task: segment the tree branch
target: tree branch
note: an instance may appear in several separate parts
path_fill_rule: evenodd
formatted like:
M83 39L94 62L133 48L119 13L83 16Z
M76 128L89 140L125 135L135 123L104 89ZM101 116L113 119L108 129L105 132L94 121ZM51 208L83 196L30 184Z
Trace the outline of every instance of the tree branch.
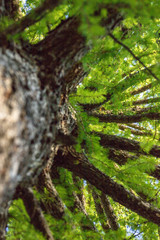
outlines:
M40 6L32 10L25 16L19 21L14 23L7 28L2 32L1 31L1 35L5 36L9 36L17 34L22 32L28 27L34 24L42 19L47 13L51 11L57 6L61 3L61 1L55 0L45 0Z
M94 225L93 221L90 218L87 212L83 203L83 200L81 200L82 194L77 194L77 192L75 191L73 191L71 184L68 182L64 182L60 180L60 177L61 176L52 174L52 178L56 180L58 184L64 185L64 187L68 189L67 194L67 199L73 202L66 207L74 214L77 214L77 208L82 214L82 216L80 222L79 222L81 229L85 231L88 230L92 232L92 234L96 234L97 238L100 239L101 239L97 230ZM51 171L52 173L58 167L53 163ZM74 176L74 182L76 185L74 188L78 186L75 182L79 177L76 176L76 180ZM49 202L47 197L47 202L52 205L52 198ZM55 209L57 213L56 206L56 201L53 205ZM66 214L65 211L64 214ZM41 177L40 180L41 182ZM80 179L79 180L80 182ZM59 207L59 204L58 205ZM47 208L47 205L46 206ZM54 214L53 215L54 217Z
M151 87L155 84L151 83L147 85L132 91L130 94L133 95L139 94L151 88ZM156 81L155 82L156 84Z
M155 97L153 98L143 99L135 101L132 102L133 105L139 105L144 104L155 103L160 102L160 97Z
M141 131L132 129L126 126L122 125L118 124L120 125L118 125L119 129L123 131L124 130L130 130L133 135L142 136L152 136L153 134L151 132L147 131Z
M127 126L128 126L135 129L142 131L144 131L148 132L152 134L153 133L144 127L140 126L137 124L127 124Z
M89 115L99 118L100 123L101 122L110 123L114 122L117 123L132 123L146 121L147 119L154 120L159 120L160 118L160 113L154 112L151 112L147 113L138 113L133 115L117 114L119 115L111 114L103 114L93 113L89 113Z
M108 91L106 95L103 95L106 99L101 102L102 103L82 104L80 102L80 105L84 107L82 108L86 111L90 111L94 109L96 109L101 106L105 103L111 100L111 99L115 92L121 92L125 91L129 88L138 83L141 82L141 78L139 79L137 75L140 73L146 73L147 69L145 68L143 69L142 69L133 73L131 73L116 85L112 88L108 89ZM149 67L147 68L151 70L156 65L158 64L155 64ZM155 81L154 84L152 82L152 86L154 86L157 81ZM130 95L138 94L133 91L133 94L131 93L132 94Z
M54 90L55 86L63 85L62 92L65 88L65 93L70 91L69 86L73 91L73 85L71 88L72 82L75 88L77 82L81 81L85 75L82 68L82 64L79 62L86 53L88 51L88 47L85 46L85 38L78 32L79 24L79 20L76 18L69 18L62 22L57 28L50 32L48 34L43 40L38 43L34 45L29 49L29 53L36 59L38 65L41 71L40 73L41 83L42 89L47 85ZM56 80L53 84L53 75Z
M31 189L29 188L21 188L23 189L19 189L19 197L21 197L23 201L27 212L30 217L32 223L36 229L43 233L44 236L49 240L54 240L54 239L47 223L45 219L41 209L39 206L38 202L33 193Z
M126 138L113 135L107 135L100 133L96 133L96 135L100 136L100 143L103 147L107 148L109 148L107 147L116 149L121 150L132 152L145 155L151 155L155 157L160 158L160 146L154 145L149 152L150 153L146 153L141 147L139 142L134 140L128 139Z
M139 157L128 154L128 152L120 150L116 150L112 148L109 148L108 158L112 160L120 165L125 165L123 164L127 163L128 159L133 160L139 159L137 158ZM152 176L157 179L160 180L160 166L158 165L156 165L154 170L148 173L151 177Z
M117 222L117 219L115 213L114 215L114 211L107 196L103 193L101 195L101 201L103 205L104 211L105 209L105 213L109 221L109 223L111 227L112 230L118 230L119 226Z
M82 230L84 231L88 230L92 232L92 234L96 234L97 238L98 239L102 240L93 222L90 218L83 205L82 204L82 203L79 198L75 192L73 192L74 200L74 205L73 207L69 207L70 211L74 213L75 215L77 212L77 208L81 213L82 211L83 215L79 223Z
M118 202L122 205L131 210L135 212L141 216L156 224L160 226L160 209L158 209L153 206L147 202L143 201L132 193L125 189L122 185L118 184L114 181L108 176L103 173L95 167L87 160L85 156L79 158L72 155L69 151L64 156L63 151L59 150L57 155L55 159L57 165L59 166L67 169L74 173L80 177L86 180L104 193L111 197L114 201Z
M108 158L117 163L120 165L125 165L123 164L127 163L128 159L136 160L137 158L138 157L128 154L129 153L123 150L117 150L113 148L109 148Z
M109 229L111 229L111 227L109 223L108 224L108 220L105 215L104 212L100 199L99 195L97 193L95 188L94 190L94 186L90 185L89 186L91 189L92 190L92 194L96 210L97 214L98 214L99 220L101 224L104 231L107 232L108 232Z
M84 188L83 180L73 174L73 176L72 176L74 184L77 190L76 192L77 196L79 199L84 209L85 209L85 197L83 192Z
M108 34L116 43L117 43L125 48L134 58L135 59L147 70L150 75L158 81L160 82L160 80L147 66L134 54L130 48L123 43L118 40L110 31Z
M57 219L62 219L65 213L65 208L63 203L57 191L52 182L49 172L46 171L46 169L44 169L38 179L38 183L36 186L39 192L41 193L42 197L41 202L41 206L44 211L52 216Z

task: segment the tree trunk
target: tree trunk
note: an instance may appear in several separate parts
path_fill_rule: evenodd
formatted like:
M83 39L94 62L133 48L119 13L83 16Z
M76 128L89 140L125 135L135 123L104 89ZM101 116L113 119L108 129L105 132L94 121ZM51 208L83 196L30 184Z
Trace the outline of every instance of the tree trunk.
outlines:
M10 202L13 198L13 196L22 198L29 216L33 225L45 235L49 239L54 239L42 213L39 203L35 197L30 187L35 186L43 196L45 188L52 201L41 201L42 208L51 215L58 219L62 219L65 214L65 206L61 200L52 182L52 180L57 173L56 167L62 167L69 170L78 176L86 180L102 192L101 199L101 208L97 204L97 212L106 214L108 218L110 226L112 230L117 230L119 226L115 216L106 195L109 195L115 201L160 226L160 210L136 196L92 165L83 154L76 153L75 149L69 146L75 144L75 138L77 135L77 123L75 118L68 105L68 96L83 79L86 74L83 69L81 59L86 53L88 49L85 44L85 38L78 32L79 24L79 19L75 17L69 18L61 23L55 30L49 32L45 38L37 44L31 45L23 41L20 46L8 40L8 35L20 33L27 27L35 23L43 18L44 14L58 5L58 0L45 0L41 6L32 11L19 21L14 23L2 32L0 39L0 110L0 160L0 229L1 239L5 239L5 233L7 221L7 214ZM123 91L127 89L135 83L136 74L134 74L125 86L126 81L122 81L109 92L102 103L88 104L83 104L83 108L93 116L104 122L127 123L133 123L142 121L145 119L159 119L160 114L156 112L148 112L148 108L139 110L133 115L97 114L92 112L92 110L111 100L114 91L121 89ZM114 152L114 149L128 151L139 154L147 155L138 141L114 136L97 133L101 138L100 142L101 146L113 148L113 151L109 153L118 163L119 159ZM97 232L93 223L90 219L86 212L83 199L83 194L77 194L76 191L71 193L75 200L75 204L71 210L74 212L76 208L80 210L84 216L85 223L80 222L80 228ZM0 15L9 15L11 19L16 19L18 7L17 0L10 0L4 4L4 0L0 0ZM160 147L154 145L148 153L156 157L160 157ZM108 15L111 20L115 18L115 22L111 21L114 24L107 29L113 29L117 21L116 19L117 11L112 16L108 8ZM122 165L127 161L128 155L123 153ZM158 178L159 174L159 165L156 170L152 175ZM135 105L146 103L146 99L140 102L134 102ZM158 99L153 99L148 101L154 102ZM32 203L30 208L28 202ZM118 21L122 20L121 15ZM104 228L108 229L107 224ZM142 87L139 91L143 91Z
M38 176L46 165L51 153L51 147L58 143L55 140L59 139L58 145L64 141L64 136L68 145L72 139L68 138L75 126L75 121L72 117L67 105L69 91L76 86L77 82L82 81L84 74L82 67L79 61L86 51L84 38L78 33L78 26L79 24L77 19L72 18L65 21L56 29L47 35L46 39L34 46L17 46L11 42L4 45L0 50L0 96L1 100L0 105L1 112L0 117L0 127L1 125L0 135L0 204L2 216L2 225L6 224L6 211L7 207L3 205L4 202L8 203L11 199L18 184L26 188L32 186L36 181Z

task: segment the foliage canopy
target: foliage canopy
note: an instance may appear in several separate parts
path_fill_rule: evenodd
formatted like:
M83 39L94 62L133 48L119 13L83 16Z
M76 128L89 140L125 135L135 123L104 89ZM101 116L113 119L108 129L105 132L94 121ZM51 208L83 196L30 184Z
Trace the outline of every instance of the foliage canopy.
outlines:
M160 4L158 0L149 1L105 0L80 1L64 0L57 4L51 12L48 8L43 16L36 19L35 24L29 23L23 30L6 36L18 44L22 41L35 46L52 31L60 26L69 19L78 18L80 22L78 33L85 37L86 53L81 60L83 65L84 78L69 95L68 109L76 120L78 132L74 149L79 156L84 156L95 167L108 176L127 191L142 201L147 202L152 210L152 206L160 209L159 187L160 169L159 163L160 153L159 137L160 125L160 56L159 52L160 36L160 20L159 16ZM112 193L107 195L97 188L96 182L99 178L92 180L95 185L85 179L82 172L77 177L75 172L69 171L71 167L62 166L58 167L58 178L53 178L52 180L59 197L64 205L64 215L56 218L45 209L44 205L53 201L47 188L43 188L43 193L34 185L33 190L35 198L40 202L46 219L55 239L125 239L142 239L146 240L159 239L159 228L155 222L142 217L146 214L141 214L141 210L134 210L113 197ZM25 207L25 203L20 198L13 201L9 210L9 218L7 226L7 239L45 239L44 235L33 227ZM1 33L15 24L24 24L20 21L45 2L38 0L24 2L20 1L21 12L15 22L8 16L2 17L1 28ZM81 160L78 156L74 164L78 166ZM118 191L117 196L122 194Z

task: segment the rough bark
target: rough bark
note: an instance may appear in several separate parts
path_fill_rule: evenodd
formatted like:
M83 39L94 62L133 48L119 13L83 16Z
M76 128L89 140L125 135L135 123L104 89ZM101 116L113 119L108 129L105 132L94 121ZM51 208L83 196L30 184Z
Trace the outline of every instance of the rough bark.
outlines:
M78 32L78 24L77 20L69 19L61 24L56 30L51 32L45 40L33 47L28 47L24 49L15 45L9 45L9 49L2 48L0 51L0 90L1 101L0 106L1 110L0 123L1 127L0 136L0 155L1 159L0 168L0 202L2 217L2 225L6 225L6 213L8 208L3 206L3 202L7 202L11 200L17 185L20 183L21 187L27 187L35 184L38 176L46 164L51 152L51 146L56 143L55 139L59 139L58 145L65 139L58 135L66 136L71 133L75 126L75 121L67 105L68 84L74 80L77 81L83 80L84 74L82 73L75 79L76 72L81 73L82 69L81 65L77 64L85 52L84 39ZM75 65L75 72L68 74ZM70 144L69 138L64 144ZM40 57L31 56L35 54ZM36 61L40 59L40 64ZM1 231L5 232L5 228Z
M104 193L111 197L114 201L118 202L122 205L131 210L150 221L151 221L160 226L160 209L157 208L153 206L147 202L143 201L132 193L126 189L121 185L115 182L108 176L103 173L91 164L85 156L82 157L82 154L76 157L72 155L69 150L64 153L64 152L59 150L58 154L55 160L57 165L67 169L82 178L86 180Z
M47 84L52 91L57 86L55 85L61 86L61 90L63 94L61 101L66 101L68 91L69 83L72 83L75 88L77 82L81 81L85 75L82 69L82 64L78 62L82 57L86 53L88 49L85 45L85 38L78 33L79 21L77 18L70 18L60 24L55 30L51 31L45 39L40 42L29 49L30 53L34 56L40 68L41 72L40 71L41 85L43 89ZM55 80L53 82L53 75Z
M29 53L14 45L10 45L10 49L1 49L0 54L0 91L1 101L0 106L1 110L0 123L1 127L0 136L0 155L1 159L0 166L0 202L2 217L2 225L6 225L6 213L8 208L3 206L3 202L7 202L11 200L18 183L25 187L33 185L41 171L45 166L50 155L51 147L59 135L60 129L65 134L69 133L73 130L75 121L71 115L67 105L67 93L64 94L63 83L67 87L67 83L74 78L66 79L70 70L83 55L82 47L84 44L84 38L80 38L74 21L68 20L60 25L57 32L53 31L45 41L46 46L49 46L48 53L52 57L44 56L44 65L41 61L41 68L38 67L37 63ZM43 50L44 44L39 43L38 48L36 45L36 50L40 49ZM66 41L69 34L75 43ZM59 59L59 51L63 50L63 55ZM55 47L55 43L59 46L54 55ZM50 72L46 72L47 66L50 66ZM78 79L78 81L83 79L83 74ZM44 75L47 78L44 84ZM79 64L75 71L79 68ZM74 33L76 36L74 39Z
M0 166L1 176L1 180L0 191L1 201L10 199L17 183L23 179L23 184L31 184L37 177L47 162L50 154L51 147L61 130L63 134L70 134L75 126L75 122L71 115L67 105L67 89L67 83L73 80L74 74L67 79L69 71L79 61L86 51L84 44L84 38L77 32L78 24L77 19L69 19L64 22L55 30L51 32L45 40L32 47L32 55L36 55L34 59L21 49L9 50L1 50L0 55L0 70L1 76L0 80L1 88L0 92L1 96L1 117L0 121L2 126L0 143L1 149L1 162ZM3 193L7 183L9 194ZM36 65L40 65L40 68Z
M0 94L1 100L0 107L1 111L0 124L2 127L0 131L0 156L1 160L0 167L0 221L2 220L0 231L4 235L7 218L8 203L19 183L20 195L23 200L33 225L43 233L49 239L53 239L52 235L48 227L38 203L29 187L35 184L39 175L39 189L42 193L45 186L52 199L48 205L42 200L44 209L57 219L63 218L64 212L64 206L52 182L51 176L58 174L52 165L53 174L50 171L50 167L46 170L49 158L54 158L51 149L53 145L63 146L63 151L59 150L54 163L70 170L78 176L82 177L106 194L110 196L116 201L151 221L159 225L160 219L160 210L155 208L134 195L90 164L83 154L81 154L77 164L77 156L74 151L68 151L66 145L70 145L75 144L75 139L71 137L73 131L76 131L75 125L75 118L69 109L68 104L68 95L85 76L82 65L79 61L88 50L85 44L85 38L78 32L79 22L78 18L70 18L64 21L54 30L50 32L44 40L33 46L28 45L23 49L10 42L7 41L7 35L14 34L22 32L25 28L37 22L50 10L57 6L62 1L46 0L41 6L32 11L18 22L8 27L2 34L0 46L4 45L0 52ZM138 142L122 138L118 139L107 135L108 140L104 139L104 144L113 147L114 144L117 149L123 149L122 144L131 151L138 153L146 154L140 147ZM87 216L82 200L76 193L72 193L75 199L75 206L85 214L84 219L88 221L86 225L81 225L83 229L95 230L94 225ZM116 86L116 90L125 90L135 83L134 75L129 85L125 85L126 81ZM148 115L142 114L137 121L159 118L159 113L152 113L152 118ZM159 158L160 152L159 147L154 146L149 153ZM110 100L115 90L111 89L110 93L105 96L106 100L102 104ZM115 22L111 21L110 29L113 29L118 22L122 20L121 16ZM91 104L89 110L101 106L98 104ZM14 0L6 2L9 10ZM116 231L116 226L111 222L112 228ZM15 18L15 13L13 10L13 18ZM112 123L118 120L113 121L114 116L112 116ZM110 20L115 17L111 15ZM32 203L29 207L29 202Z
M16 51L4 50L1 49L0 54L0 89L1 101L0 106L1 110L0 125L1 123L0 140L0 156L1 154L0 173L1 178L0 185L0 196L1 202L5 201L11 198L17 182L22 179L22 175L26 173L28 168L28 175L29 173L30 164L38 162L39 157L37 155L34 162L35 156L42 147L39 141L42 139L39 135L40 128L43 132L45 119L39 119L36 113L38 110L43 111L45 116L46 114L42 107L40 101L44 104L45 100L45 94L42 93L42 98L40 99L41 90L38 83L39 81L37 76L38 70L35 64L27 59L21 57ZM17 171L22 163L23 165L21 173ZM38 139L34 146L34 143L34 139ZM34 147L38 150L34 153ZM8 191L4 191L7 185ZM29 75L26 74L27 71Z
M38 177L37 184L36 182L36 187L37 191L41 194L40 205L43 210L44 211L52 216L57 219L62 219L65 213L65 208L63 203L52 181L51 176L50 174L53 161L55 155L58 147L52 146L52 152L46 166Z

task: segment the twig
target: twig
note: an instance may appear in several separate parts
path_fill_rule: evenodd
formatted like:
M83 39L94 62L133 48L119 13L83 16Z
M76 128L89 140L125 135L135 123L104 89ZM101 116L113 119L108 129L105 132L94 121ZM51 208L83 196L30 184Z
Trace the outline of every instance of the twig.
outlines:
M148 72L148 73L158 81L160 81L160 79L146 66L140 59L140 58L135 55L130 48L116 38L113 34L109 32L108 35L117 43L123 47L137 60Z

